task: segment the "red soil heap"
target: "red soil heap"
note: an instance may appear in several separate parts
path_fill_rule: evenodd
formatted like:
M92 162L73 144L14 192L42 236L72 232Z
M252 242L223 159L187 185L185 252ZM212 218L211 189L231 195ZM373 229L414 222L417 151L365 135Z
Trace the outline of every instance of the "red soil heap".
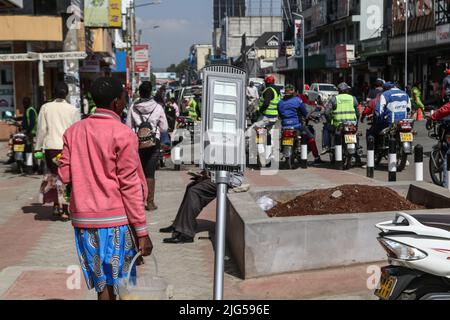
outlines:
M334 188L314 190L298 197L286 203L279 204L267 212L269 217L283 217L298 216L317 215L334 214L379 212L388 211L415 210L424 209L424 207L415 204L407 200L391 189L386 187L380 187L361 185L345 185Z

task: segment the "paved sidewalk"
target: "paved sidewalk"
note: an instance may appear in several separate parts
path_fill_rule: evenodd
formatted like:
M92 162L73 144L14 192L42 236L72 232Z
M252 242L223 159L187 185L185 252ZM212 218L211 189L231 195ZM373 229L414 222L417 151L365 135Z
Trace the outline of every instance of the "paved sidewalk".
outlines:
M70 266L78 266L73 237L73 229L70 224L52 220L51 209L37 204L37 193L40 183L40 176L22 177L9 172L7 166L0 165L0 244L1 248L0 261L0 299L96 299L95 292L88 292L82 278L80 290L67 290L67 282L72 283L73 278L67 271ZM211 299L213 290L214 251L212 241L215 224L215 202L207 207L200 216L199 230L195 243L182 245L169 245L161 243L164 236L156 232L162 227L170 225L175 216L183 196L186 183L189 179L185 172L159 171L157 175L157 191L156 200L160 210L148 214L148 220L160 273L174 288L174 299ZM366 288L367 266L361 265L342 268L301 272L247 280L240 279L233 261L228 259L226 263L225 288L225 299L372 299L372 292ZM306 170L280 171L276 176L261 176L258 171L248 171L246 177L252 187L272 186L274 187L299 186L307 184L322 185L346 183L375 183L359 175L331 170L310 168ZM152 267L150 262L143 267L149 272Z

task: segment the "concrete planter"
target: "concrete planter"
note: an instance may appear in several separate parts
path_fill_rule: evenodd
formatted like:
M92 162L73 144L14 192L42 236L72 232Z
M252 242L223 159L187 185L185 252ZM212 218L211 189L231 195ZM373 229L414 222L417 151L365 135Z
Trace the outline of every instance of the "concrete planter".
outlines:
M227 224L227 243L244 279L290 272L344 266L355 264L380 261L386 259L386 254L377 241L378 230L374 224L384 221L392 220L396 212L389 212L333 215L274 218L270 218L256 205L256 199L263 195L267 195L278 201L286 201L317 188L291 190L273 189L269 190L257 189L245 194L230 194ZM404 183L384 184L416 203L432 208L450 208L450 192L442 188L426 183ZM446 212L450 213L450 209L439 209L432 212ZM421 210L414 213L430 213L430 210Z

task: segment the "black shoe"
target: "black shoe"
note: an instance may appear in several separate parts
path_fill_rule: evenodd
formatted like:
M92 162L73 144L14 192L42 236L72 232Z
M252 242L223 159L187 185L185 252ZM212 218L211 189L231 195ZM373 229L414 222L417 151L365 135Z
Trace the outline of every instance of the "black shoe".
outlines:
M320 157L319 157L315 159L313 165L316 165L314 166L324 164L324 160L323 162Z
M174 233L176 231L174 227L172 226L164 228L163 228L158 231L161 233Z
M173 237L171 238L164 239L163 242L169 244L173 244L188 243L192 243L194 242L194 238L180 233L174 233Z

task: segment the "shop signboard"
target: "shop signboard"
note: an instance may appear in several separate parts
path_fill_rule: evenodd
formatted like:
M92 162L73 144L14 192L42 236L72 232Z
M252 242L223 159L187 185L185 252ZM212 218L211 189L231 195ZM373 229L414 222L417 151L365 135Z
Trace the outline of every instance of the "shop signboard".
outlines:
M97 56L93 55L83 61L83 65L80 67L79 72L84 73L99 73L100 71L100 62Z
M340 68L344 69L349 67L349 62L355 58L355 46L353 45L349 45L341 44L336 46L336 68Z
M321 44L319 40L318 42L314 42L307 45L306 44L306 49L308 53L307 55L310 56L318 55L320 54L320 50Z
M450 24L444 24L446 25L442 25L436 26L436 44L443 44L450 43Z
M303 56L303 50L304 40L302 37L302 30L303 26L302 21L301 19L295 19L294 23L295 25L295 57L300 58L304 57Z

